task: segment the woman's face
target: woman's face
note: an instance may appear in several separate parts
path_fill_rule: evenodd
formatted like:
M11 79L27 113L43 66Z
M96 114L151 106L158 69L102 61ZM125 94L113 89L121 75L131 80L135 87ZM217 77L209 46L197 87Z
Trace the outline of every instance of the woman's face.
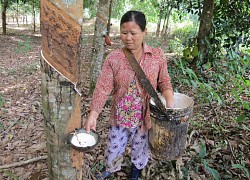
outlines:
M146 30L142 31L139 26L138 24L137 24L133 21L129 22L126 22L121 25L120 30L120 36L122 41L126 48L127 48L132 51L140 50L141 47L142 49L142 44L144 37L146 33Z

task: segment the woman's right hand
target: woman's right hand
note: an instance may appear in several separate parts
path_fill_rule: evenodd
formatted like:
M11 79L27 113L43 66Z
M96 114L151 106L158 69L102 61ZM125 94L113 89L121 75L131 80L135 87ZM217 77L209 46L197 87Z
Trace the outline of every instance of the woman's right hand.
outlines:
M87 133L91 133L90 132L91 129L95 131L96 131L96 123L99 113L95 111L91 111L86 121L85 122L83 127L86 129Z

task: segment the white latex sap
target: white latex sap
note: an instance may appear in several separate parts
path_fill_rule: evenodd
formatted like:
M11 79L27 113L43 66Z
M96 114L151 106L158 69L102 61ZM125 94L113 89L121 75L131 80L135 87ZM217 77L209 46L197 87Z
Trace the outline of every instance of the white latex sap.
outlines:
M96 144L96 142L95 138L91 135L87 133L81 133L77 134L76 136L76 134L72 137L71 142L74 146L81 147L85 147L92 146Z

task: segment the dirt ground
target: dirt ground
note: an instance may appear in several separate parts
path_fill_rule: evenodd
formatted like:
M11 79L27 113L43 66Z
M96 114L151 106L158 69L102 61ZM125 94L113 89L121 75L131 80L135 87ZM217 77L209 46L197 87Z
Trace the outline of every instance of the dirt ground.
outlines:
M41 106L41 78L40 67L41 33L33 34L29 26L18 27L12 26L7 31L7 36L0 35L0 65L0 72L1 76L0 83L0 103L2 106L0 110L0 136L1 140L0 149L0 179L29 179L31 180L48 179L46 159L47 152L46 147L46 139L44 129L44 125ZM102 168L104 159L103 155L108 126L107 122L109 114L109 109L107 106L101 115L97 130L100 134L102 139L100 144L93 153L91 152L85 155L85 179L94 179L94 173L96 173ZM89 75L89 60L91 52L91 46L93 34L91 36L91 29L87 29L83 35L83 39L85 46L84 58L86 59L86 65L83 65L86 75ZM89 105L89 99L86 98L88 91L88 77L86 77L86 87L83 87L83 104L82 108L83 116L85 116ZM127 174L123 172L119 172L117 176L126 179ZM119 47L119 42L112 44ZM93 27L93 22L89 22L91 27ZM112 50L108 46L107 51Z
M0 102L3 105L0 110L0 128L1 132L0 136L1 140L0 149L0 166L5 167L2 169L0 168L0 179L28 179L33 180L48 179L46 159L47 152L46 147L46 139L44 129L44 125L41 106L41 81L40 64L41 36L39 32L34 35L29 27L18 28L14 26L9 28L7 36L0 35L0 65L1 63L0 72L1 76L0 83ZM85 162L84 169L85 175L84 179L94 179L94 174L98 172L103 166L104 158L103 154L106 142L108 126L109 107L105 107L104 111L100 114L97 130L101 137L101 142L95 150L96 151L85 154ZM83 65L84 74L89 75L89 60L91 52L92 35L88 32L92 29L87 29L83 35L83 40L85 45L84 50L85 65ZM83 95L82 116L86 116L89 105L90 98L86 98L88 91L88 78L86 75L85 84L83 88ZM128 179L129 170L126 172L120 172L115 176L119 179ZM113 42L113 46L120 46L119 39L118 42ZM113 48L107 47L107 52Z
M39 33L33 35L30 30L13 28L8 30L8 35L4 36L0 35L0 73L1 77L0 82L0 104L2 104L0 111L0 166L8 166L8 168L0 168L0 179L24 179L37 180L48 179L47 173L46 154L47 156L43 117L41 111L41 98L40 87L41 83L40 62L40 51L41 37ZM241 134L236 133L238 129L232 130L234 124L223 126L224 128L228 128L232 131L224 131L227 141L231 146L219 147L215 150L213 148L219 140L216 133L211 132L211 127L203 127L201 122L200 126L192 124L190 127L187 146L189 151L178 164L181 165L191 165L192 161L196 162L193 157L197 157L200 151L199 137L205 138L208 150L214 150L213 155L202 160L209 160L210 167L216 168L221 163L219 158L223 158L223 167L227 165L224 162L232 161L237 152L240 151L249 154L249 130L242 131ZM92 152L85 154L85 162L84 169L86 179L94 179L93 175L103 167L105 142L107 135L107 122L109 115L109 107L106 107L100 117L97 129L101 136L101 144ZM149 164L142 174L141 179L174 179L176 172L172 171L172 163L157 160L152 157ZM210 108L206 106L196 106L195 120L202 119L205 121L214 119L214 115ZM208 172L204 170L204 163L198 160L197 171L191 170L192 179L212 179ZM125 153L124 170L116 174L112 179L128 179L130 164L129 155L129 150ZM84 41L86 45L86 67L89 67L89 60L91 45L91 33L86 32ZM85 103L83 107L83 112L89 107L89 99L85 99ZM226 112L230 117L229 109L221 109L222 114ZM230 171L230 174L235 177L238 171ZM87 93L88 85L86 82L85 93ZM88 74L89 68L86 68L86 74ZM243 175L238 179L245 179ZM107 50L112 50L109 46ZM120 45L118 40L117 45Z

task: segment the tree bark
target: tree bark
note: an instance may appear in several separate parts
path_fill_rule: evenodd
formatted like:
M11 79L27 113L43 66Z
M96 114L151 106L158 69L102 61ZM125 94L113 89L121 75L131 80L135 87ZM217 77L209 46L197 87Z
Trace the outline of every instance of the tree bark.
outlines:
M36 17L35 6L35 1L32 1L33 17L33 33L35 33L36 29L36 20L35 22Z
M161 20L163 16L163 9L164 8L160 7L159 17L157 25L156 36L157 37L159 37L161 24Z
M91 62L91 69L90 74L91 80L90 84L89 95L92 95L96 84L97 79L101 70L105 52L106 46L105 41L105 37L107 34L107 26L109 15L109 4L110 0L99 0L99 4L96 21L95 24L95 29L94 36L92 53Z
M110 34L111 26L111 21L112 7L112 0L109 0L109 12L107 26L107 36L111 35Z
M168 12L166 11L165 13L163 25L161 32L161 36L165 35L164 34L165 28L167 17ZM167 8L168 10L168 5Z
M212 29L212 22L214 7L214 0L204 0L202 13L201 16L200 24L198 34L198 40L197 38L198 43L198 47L200 55L199 59L203 64L204 62L204 60L207 54L207 48L206 39L210 33ZM196 59L192 62L193 65L197 63L198 58L194 58Z
M81 55L80 56L81 42L81 24L83 20L83 0L79 1L75 4L68 1L68 5L62 0L53 0L53 3L48 0L41 0L41 23L42 45L41 62L42 84L42 103L48 154L48 159L49 179L53 180L70 179L76 179L81 180L83 176L83 153L75 150L68 144L68 137L69 133L82 126L81 117L81 98L75 91L75 83L80 81L75 77L80 77Z
M164 32L163 37L164 35L164 39L166 39L168 27L169 25L169 21L172 10L173 7L172 6L168 8L171 8L168 10L167 19L165 26Z
M68 128L71 117L80 118L80 99L76 93L75 93L73 85L64 78L51 67L43 60L41 60L42 80L42 102L46 136L48 153L48 159L49 179L53 180L68 179L81 179L81 174L78 174L78 170L72 167L71 162L71 151L74 151L67 142L69 132ZM81 127L81 122L78 121L74 126L77 128ZM77 152L72 152L73 154L77 154ZM84 157L78 156L82 159Z
M17 25L19 28L19 1L17 0L16 3L17 3L16 8L16 19Z
M3 0L2 3L2 21L3 35L6 35L6 25L7 27L6 18L6 13L8 4L8 0Z

